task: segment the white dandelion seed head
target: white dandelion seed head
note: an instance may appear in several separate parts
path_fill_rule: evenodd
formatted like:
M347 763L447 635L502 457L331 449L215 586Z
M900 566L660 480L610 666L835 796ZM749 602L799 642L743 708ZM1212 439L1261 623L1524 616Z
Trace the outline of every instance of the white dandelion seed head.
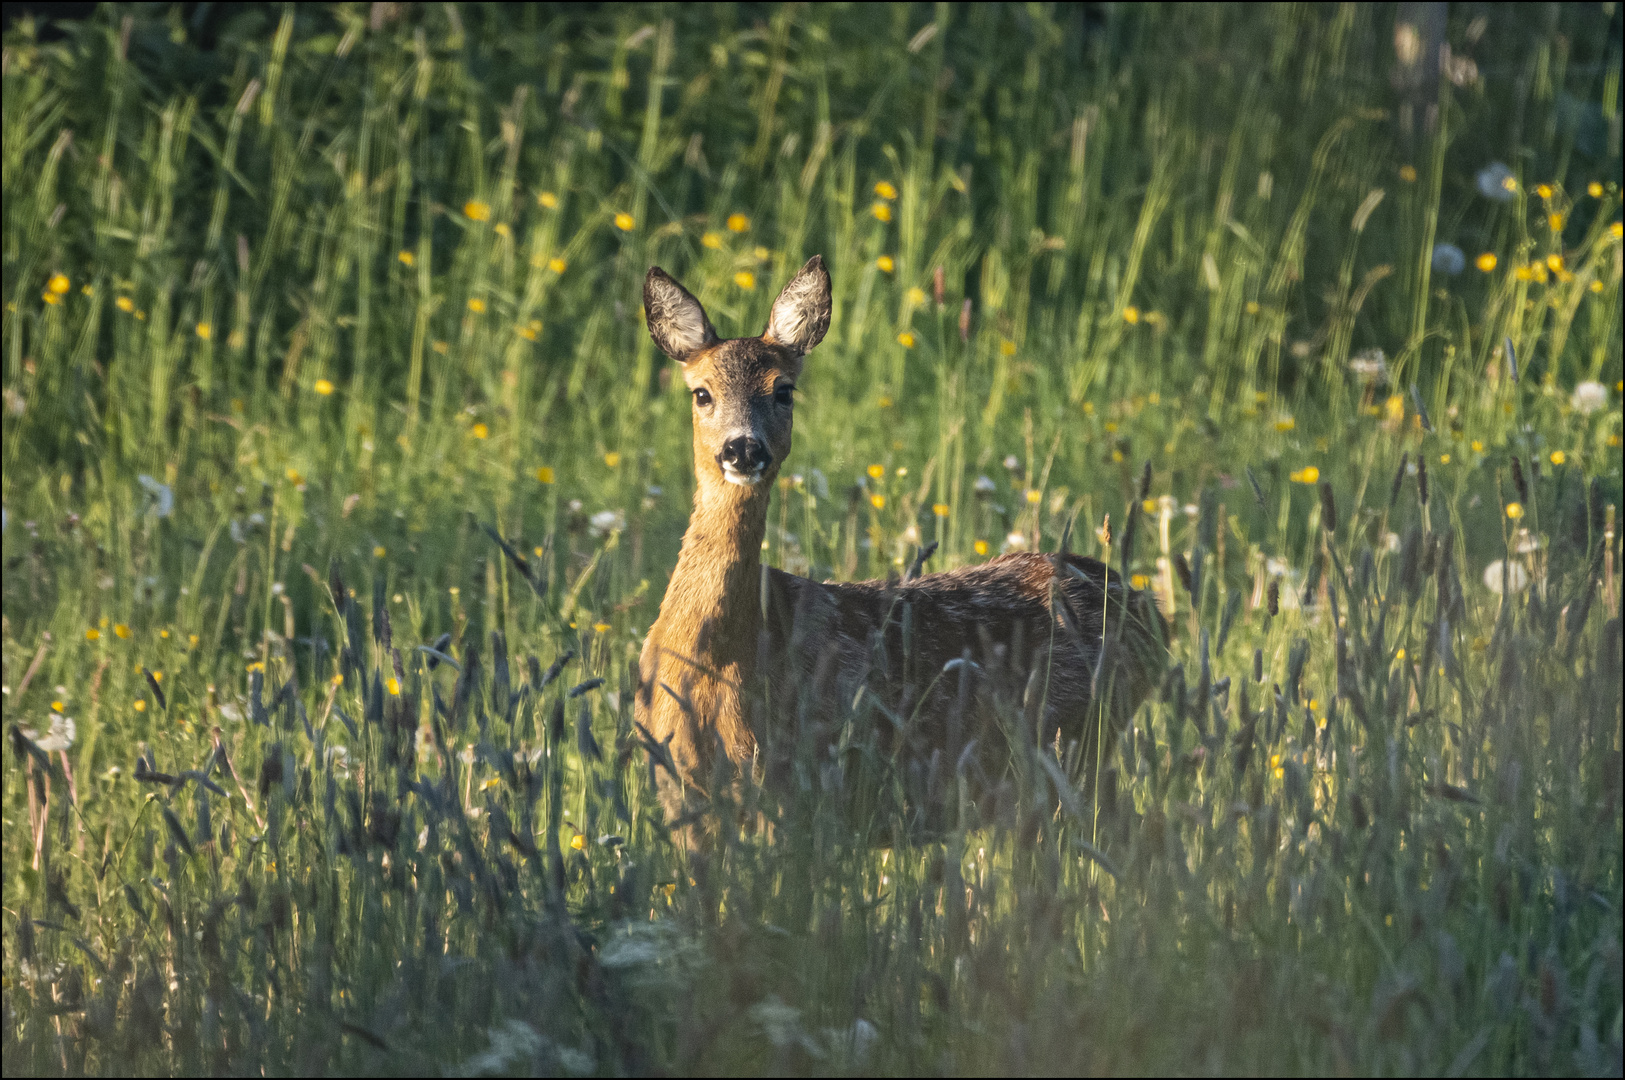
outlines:
M1434 271L1451 276L1459 275L1465 268L1467 260L1462 250L1455 245L1445 242L1435 243L1432 255L1432 267Z
M1496 161L1487 165L1478 172L1475 178L1476 187L1480 194L1486 198L1503 202L1512 200L1516 193L1515 173L1502 162Z
M1608 392L1603 383L1587 379L1576 386L1571 397L1571 405L1577 411L1586 416L1606 408L1608 401Z
M1515 593L1521 592L1528 585L1528 573L1521 564L1515 561L1495 560L1486 567L1483 576L1484 585L1495 595L1502 595L1506 592Z

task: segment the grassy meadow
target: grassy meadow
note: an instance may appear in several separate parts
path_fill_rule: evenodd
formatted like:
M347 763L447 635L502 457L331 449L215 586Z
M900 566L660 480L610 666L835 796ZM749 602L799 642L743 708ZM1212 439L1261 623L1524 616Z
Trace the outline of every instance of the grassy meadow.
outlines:
M1622 1072L1621 12L1616 4L1442 6L1352 5L110 5L50 43L25 21L5 32L3 59L3 860L0 1060L7 1074L1273 1073L1616 1074ZM631 708L636 657L673 567L693 491L688 395L642 325L642 275L659 263L699 296L723 336L760 333L777 289L814 252L831 267L834 319L801 378L795 447L774 495L764 561L823 580L886 577L936 541L928 571L1063 541L1154 588L1174 629L1167 678L1098 761L1029 746L978 789L962 760L910 771L877 751L873 702L853 702L846 727L802 742L793 790L744 790L772 833L724 827L699 863L670 843ZM902 829L919 785L963 794L945 836Z

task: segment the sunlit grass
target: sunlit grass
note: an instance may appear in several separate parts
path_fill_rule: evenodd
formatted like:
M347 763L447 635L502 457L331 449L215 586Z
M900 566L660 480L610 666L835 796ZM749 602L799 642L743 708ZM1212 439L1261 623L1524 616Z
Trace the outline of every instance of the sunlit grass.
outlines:
M1621 297L1618 16L1593 7L1451 16L1447 74L1411 97L1383 8L771 8L760 17L692 8L591 10L384 6L218 14L209 26L111 6L56 45L13 30L4 50L4 1033L6 1072L109 1072L1600 1072L1619 1073ZM870 712L854 706L837 752L808 740L795 790L750 793L774 830L730 834L696 865L667 843L632 714L632 665L673 566L692 491L688 398L641 324L642 275L658 262L701 297L723 335L760 333L778 286L814 252L832 268L835 315L798 388L796 442L771 508L765 560L820 579L899 575L934 540L933 570L1068 542L1156 592L1175 630L1170 677L1105 754L1085 804L1066 753L1020 757L930 839L903 826L921 783L974 786L950 761L930 777L877 767Z

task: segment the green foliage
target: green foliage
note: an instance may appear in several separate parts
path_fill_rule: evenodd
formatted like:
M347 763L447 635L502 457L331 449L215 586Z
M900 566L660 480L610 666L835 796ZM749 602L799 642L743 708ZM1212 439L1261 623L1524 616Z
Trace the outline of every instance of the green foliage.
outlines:
M113 4L51 45L24 24L6 36L3 74L4 466L3 1056L6 1072L1239 1072L1618 1073L1621 1068L1621 462L1620 15L1616 5L1466 10L1412 40L1375 6L940 6L217 6L199 21ZM658 262L701 298L723 335L759 333L776 288L814 252L831 265L835 315L802 380L796 446L771 513L767 560L815 578L884 576L938 540L933 569L1070 541L1154 587L1175 630L1170 677L1097 763L1028 747L999 778L884 761L869 705L799 751L792 790L744 788L711 847L691 859L669 844L632 714L632 666L674 560L692 489L687 399L640 323L641 277ZM919 785L965 793L939 836L910 828ZM1138 517L1135 556L1099 538Z

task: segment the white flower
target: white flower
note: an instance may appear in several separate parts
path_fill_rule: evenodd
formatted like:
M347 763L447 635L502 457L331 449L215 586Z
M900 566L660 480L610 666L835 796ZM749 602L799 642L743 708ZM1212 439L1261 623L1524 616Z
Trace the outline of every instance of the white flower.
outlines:
M42 736L32 729L23 729L23 733L41 749L47 752L63 751L72 746L76 737L76 724L72 717L53 713L48 731Z
M594 514L589 520L589 530L592 535L599 536L609 532L623 530L625 523L625 516L624 511L617 511L605 510Z
M980 475L974 483L973 490L979 494L991 494L996 488L994 481L986 475Z
M1007 470L1014 472L1021 468L1020 461L1016 455L1010 454L1004 459L1003 464Z
M1004 548L1005 551L1022 551L1026 550L1027 544L1027 539L1020 531L1011 531L1006 538Z
M1452 244L1441 242L1435 245L1432 254L1432 267L1435 271L1451 276L1460 274L1465 268L1466 263L1465 256L1460 248Z
M137 478L139 484L147 493L151 501L153 510L159 518L171 516L174 506L174 495L170 486L159 482L149 475L141 474Z
M1576 386L1571 397L1571 404L1574 409L1582 414L1589 415L1606 407L1608 403L1608 393L1606 387L1600 382L1589 380L1580 383Z
M1379 348L1372 348L1361 351L1349 359L1349 367L1352 372L1363 379L1373 381L1385 378L1387 374L1386 358L1383 350Z
M1483 580L1486 587L1495 594L1502 595L1504 591L1515 593L1522 591L1528 583L1528 574L1522 565L1516 562L1506 562L1502 560L1496 560L1488 565L1484 571Z
M1503 163L1496 161L1486 166L1477 173L1475 181L1479 193L1485 197L1497 201L1509 201L1516 196L1516 183L1515 176L1511 169Z
M1392 553L1396 553L1402 550L1402 541L1400 536L1395 532L1386 532L1383 538L1383 546L1385 551Z

